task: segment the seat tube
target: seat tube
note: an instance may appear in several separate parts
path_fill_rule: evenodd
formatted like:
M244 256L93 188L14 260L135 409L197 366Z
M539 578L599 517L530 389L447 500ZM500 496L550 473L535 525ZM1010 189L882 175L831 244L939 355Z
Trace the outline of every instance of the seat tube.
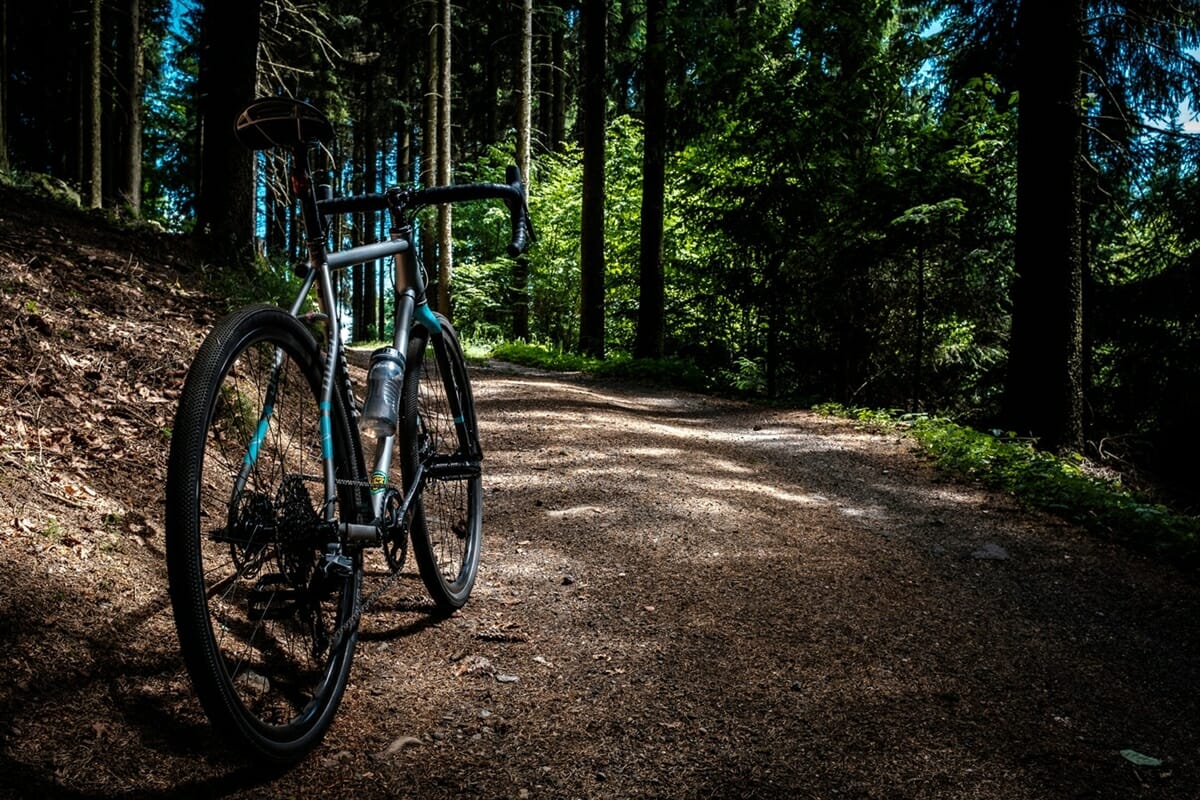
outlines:
M327 318L327 338L319 410L319 429L324 479L324 513L326 521L334 521L337 491L335 459L332 429L332 412L337 360L336 354L341 341L341 329L327 256L324 226L318 210L315 190L311 182L307 147L298 146L292 152L292 188L300 202L308 252L308 273L306 285L311 281L317 284L320 308Z

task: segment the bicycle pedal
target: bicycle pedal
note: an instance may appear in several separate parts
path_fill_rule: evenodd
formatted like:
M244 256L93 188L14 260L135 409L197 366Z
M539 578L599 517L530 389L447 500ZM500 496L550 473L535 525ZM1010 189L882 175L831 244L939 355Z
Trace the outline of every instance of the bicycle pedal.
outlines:
M267 620L280 620L293 617L302 604L304 593L292 587L283 574L273 574L261 577L249 592L247 600L247 609L249 618L256 621Z

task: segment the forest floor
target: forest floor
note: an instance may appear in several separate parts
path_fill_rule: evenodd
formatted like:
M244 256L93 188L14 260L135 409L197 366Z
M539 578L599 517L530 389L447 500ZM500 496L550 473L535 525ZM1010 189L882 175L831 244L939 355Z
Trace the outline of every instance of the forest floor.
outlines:
M163 496L167 436L186 365L220 306L194 288L184 246L160 235L122 232L38 201L0 191L0 687L0 798L614 797L947 798L1197 798L1200 789L1200 586L1189 576L1022 507L1009 497L939 475L906 437L808 413L489 364L473 369L485 450L485 550L479 583L467 607L445 620L432 617L411 561L398 591L366 616L346 698L323 746L283 774L265 774L240 764L211 733L181 667L165 590Z

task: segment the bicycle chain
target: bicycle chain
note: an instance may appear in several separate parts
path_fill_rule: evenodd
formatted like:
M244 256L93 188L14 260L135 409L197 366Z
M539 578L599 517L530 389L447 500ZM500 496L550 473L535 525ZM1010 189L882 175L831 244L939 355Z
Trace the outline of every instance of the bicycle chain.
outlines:
M349 617L334 631L330 641L329 652L335 652L341 645L343 639L350 630L357 628L363 614L394 584L402 572L397 568L386 580L383 585L366 598L359 601ZM335 479L336 485L372 488L369 482L350 479Z
M335 652L341 645L343 639L350 630L357 627L362 615L392 586L401 574L401 570L395 570L382 586L366 598L359 601L349 617L334 631L329 643L329 652ZM335 479L335 485L372 489L371 484L367 481L351 479ZM300 475L301 479L306 481L319 482L323 479L316 476Z
M401 574L401 570L395 570L382 586L365 599L359 601L351 615L334 631L329 647L329 652L333 653L341 646L342 640L350 630L357 628L362 615L391 587Z

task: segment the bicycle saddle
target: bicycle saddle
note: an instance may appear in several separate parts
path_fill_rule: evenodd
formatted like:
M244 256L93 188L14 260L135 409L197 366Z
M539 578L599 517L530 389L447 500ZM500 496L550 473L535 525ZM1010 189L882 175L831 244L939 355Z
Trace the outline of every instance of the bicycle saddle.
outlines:
M240 113L235 122L235 135L243 145L253 150L281 147L292 148L318 142L327 144L334 139L333 126L325 114L308 103L288 98L265 98L255 100Z

